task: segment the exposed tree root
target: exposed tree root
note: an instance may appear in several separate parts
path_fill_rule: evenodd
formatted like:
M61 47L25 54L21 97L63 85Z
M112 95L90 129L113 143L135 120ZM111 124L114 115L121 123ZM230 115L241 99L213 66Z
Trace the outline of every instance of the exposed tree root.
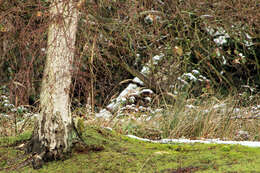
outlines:
M1 168L0 171L10 172L11 171L17 171L22 168L29 165L32 161L33 160L33 156L31 155L25 154L21 154L23 155L18 156L14 159L9 161L11 163L9 164L10 166L6 168ZM19 163L19 160L25 160L23 161ZM11 146L14 147L17 149L19 148L15 146ZM7 160L8 160L8 158L4 159ZM3 160L3 158L0 159Z

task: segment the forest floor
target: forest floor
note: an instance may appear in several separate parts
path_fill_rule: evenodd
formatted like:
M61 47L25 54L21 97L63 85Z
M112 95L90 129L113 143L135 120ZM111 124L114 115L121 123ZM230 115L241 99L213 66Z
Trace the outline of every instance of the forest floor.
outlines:
M178 143L162 144L142 141L125 136L118 133L107 128L102 128L94 126L90 126L85 128L82 138L87 145L83 147L82 145L76 144L71 155L67 160L48 162L40 170L34 170L28 162L30 155L28 155L21 149L23 144L30 138L32 132L26 132L16 137L4 137L0 138L0 172L45 172L52 173L67 172L71 173L76 172L99 173L126 173L130 172L137 173L142 172L153 173L174 173L197 172L239 172L260 172L260 147L249 147L238 145L212 144L190 143L191 144Z

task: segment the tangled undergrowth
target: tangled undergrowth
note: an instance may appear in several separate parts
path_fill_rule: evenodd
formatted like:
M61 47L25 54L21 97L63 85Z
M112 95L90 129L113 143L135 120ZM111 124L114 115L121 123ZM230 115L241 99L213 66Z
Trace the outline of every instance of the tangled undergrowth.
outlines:
M89 0L78 7L80 11L80 18L77 35L76 56L74 64L74 72L72 89L73 105L78 106L86 104L90 96L94 96L93 104L96 110L109 103L110 99L128 84L122 82L135 76L121 64L127 64L130 69L139 71L146 63L152 64L149 74L147 76L150 82L157 82L164 91L172 92L172 86L186 84L182 79L187 77L192 87L188 87L192 94L196 96L202 95L206 88L217 90L221 89L222 93L226 94L231 91L240 90L246 85L259 90L260 81L259 48L259 13L257 1L245 0L240 1L216 0L207 1L201 0L173 1L169 0L159 1L142 0L138 1L121 0L109 1L104 0L96 1ZM48 25L51 20L48 13L50 2L43 0L38 1L31 0L27 1L0 1L0 49L2 53L0 57L0 86L5 85L9 88L11 101L16 106L29 104L37 106L40 90L40 86L46 54L47 34ZM195 85L191 75L194 71L199 72L203 81ZM153 57L161 54L165 56L157 65L152 65ZM91 63L89 57L94 57ZM93 87L93 93L90 92Z
M92 124L98 124L101 126L110 127L123 134L132 134L140 137L152 139L173 138L203 139L216 138L224 140L234 140L239 141L241 140L260 141L260 108L259 101L256 105L254 102L245 106L241 106L241 98L234 96L227 97L220 99L214 96L204 96L204 98L184 99L182 97L176 98L175 103L159 108L153 108L149 107L144 111L140 110L138 106L135 107L138 111L131 109L122 109L123 111L119 111L109 118L97 118L89 115L88 113L84 114L86 121ZM254 96L256 100L259 100L259 96Z
M172 96L169 98L164 97L164 102L159 104L141 104L137 101L135 105L131 100L134 96L130 95L126 99L126 104L121 104L119 109L112 114L107 111L110 116L107 117L103 116L99 117L97 113L92 113L90 107L79 107L72 112L75 120L79 118L87 125L98 125L102 127L108 127L113 129L122 134L130 134L145 138L153 139L172 138L186 138L193 139L216 138L224 140L238 140L260 141L260 110L259 95L247 95L246 92L241 94L221 98L221 96L211 95L204 95L197 98L190 98L184 93L176 95L173 100ZM14 136L23 132L29 129L33 129L33 125L39 113L29 109L27 109L23 106L16 107L9 102L8 93L0 95L0 106L1 110L0 117L0 128L1 136ZM157 99L157 98L150 95L151 99ZM141 99L146 98L144 95Z

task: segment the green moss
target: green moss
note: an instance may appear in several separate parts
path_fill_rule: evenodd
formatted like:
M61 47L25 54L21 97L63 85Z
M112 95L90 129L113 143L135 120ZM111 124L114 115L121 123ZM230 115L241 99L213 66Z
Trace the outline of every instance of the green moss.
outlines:
M84 119L79 117L78 116L75 120L75 125L77 130L80 136L81 135L83 134L85 130Z
M26 131L28 132L25 132L18 136L17 136L1 137L0 140L0 146L5 145L10 145L21 142L22 141L24 141L30 139L30 138L32 134L32 132L30 131Z
M92 173L102 172L111 173L118 172L116 173L154 172L173 172L179 169L193 169L199 172L255 172L260 170L260 148L252 148L236 145L198 144L180 144L176 143L170 144L160 144L144 142L122 136L113 131L104 128L96 127L85 127L85 130L82 134L82 138L87 145L78 150L74 149L71 158L64 161L56 161L45 164L43 168L39 170L33 170L30 165L16 171L19 172L53 172L57 173L62 172L80 172ZM10 148L3 150L1 146L0 156L8 157L8 159L0 157L0 169L10 166L7 160L11 160L21 153L13 148ZM18 141L17 139L28 139L25 134L23 137L19 137L14 141Z

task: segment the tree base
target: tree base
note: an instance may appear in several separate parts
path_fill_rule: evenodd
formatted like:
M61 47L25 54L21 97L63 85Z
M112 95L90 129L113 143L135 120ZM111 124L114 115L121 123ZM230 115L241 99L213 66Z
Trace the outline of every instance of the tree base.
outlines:
M43 158L46 152L42 152L41 154L35 154L33 157L32 161L32 165L34 169L39 169L43 167L44 163Z
M64 148L56 148L53 150L51 150L44 146L42 144L38 137L36 130L35 130L29 142L27 143L26 148L26 153L32 153L33 156L32 161L32 165L34 169L41 169L44 164L44 162L47 162L55 160L64 160L68 158L68 155L69 157L71 153L70 151L64 152Z

